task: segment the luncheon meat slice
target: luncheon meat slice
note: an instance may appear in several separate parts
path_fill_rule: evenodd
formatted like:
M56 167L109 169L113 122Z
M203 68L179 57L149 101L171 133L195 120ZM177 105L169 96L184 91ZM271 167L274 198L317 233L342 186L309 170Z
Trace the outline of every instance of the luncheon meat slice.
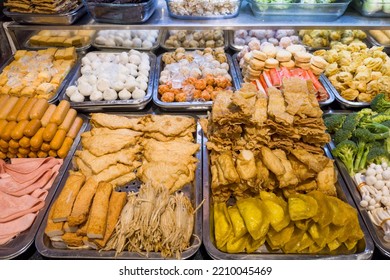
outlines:
M8 222L4 223L0 223L0 245L4 244L10 241L11 240L21 232L26 230L26 229L30 228L34 221L37 214L35 213L30 213L23 216Z

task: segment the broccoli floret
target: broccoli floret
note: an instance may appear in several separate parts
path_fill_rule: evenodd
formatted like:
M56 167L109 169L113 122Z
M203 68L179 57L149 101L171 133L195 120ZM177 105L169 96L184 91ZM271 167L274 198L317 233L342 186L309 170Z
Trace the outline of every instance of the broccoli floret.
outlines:
M337 145L343 141L346 140L350 139L352 136L353 135L351 131L345 130L338 130L334 135L333 140L336 145Z
M385 121L380 124L383 125L389 128L390 128L390 120L386 121Z
M337 114L326 117L324 120L324 123L329 133L333 134L334 133L341 128L346 118L346 115L340 114Z
M347 169L349 173L349 174L353 175L354 173L353 164L354 166L354 161L357 151L357 147L355 143L353 141L349 140L344 140L336 146L336 148L332 150L332 154L333 156L338 158L343 162Z
M372 100L370 105L371 109L375 111L380 113L384 112L388 109L390 109L390 101L386 100L385 95L384 93L379 93L381 94L376 95L373 100Z
M344 130L347 130L351 132L352 132L355 130L359 123L361 116L356 113L350 113L352 114L348 114L342 126L343 131Z
M390 120L390 114L382 113L376 115L371 117L371 121L375 123L382 123L382 122Z
M368 124L364 127L367 129L371 132L376 134L385 133L389 132L390 128L382 124L378 123L370 123L372 124Z
M367 156L367 164L375 163L376 164L380 164L385 162L388 164L390 163L387 151L386 150L384 147L372 147Z
M358 128L354 131L353 135L355 139L356 137L357 143L357 152L354 163L354 171L359 171L361 168L361 166L365 166L365 163L366 157L370 149L370 145L367 145L368 143L375 142L375 134L371 133L368 129L362 128Z

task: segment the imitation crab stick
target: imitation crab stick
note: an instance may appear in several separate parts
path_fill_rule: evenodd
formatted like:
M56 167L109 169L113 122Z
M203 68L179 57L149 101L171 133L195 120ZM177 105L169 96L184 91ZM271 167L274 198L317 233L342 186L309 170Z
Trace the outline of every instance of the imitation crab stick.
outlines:
M274 68L269 71L269 75L271 79L272 85L276 87L280 87L282 83L281 80L279 73L277 69Z

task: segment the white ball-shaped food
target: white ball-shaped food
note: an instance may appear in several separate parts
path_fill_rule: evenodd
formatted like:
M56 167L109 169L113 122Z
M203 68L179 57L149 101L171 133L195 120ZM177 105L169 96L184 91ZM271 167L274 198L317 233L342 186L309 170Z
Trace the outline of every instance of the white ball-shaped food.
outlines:
M144 90L142 91L146 91L148 86L147 82L143 81L138 81L138 85L139 89Z
M133 64L138 65L141 63L141 59L140 56L136 55L130 55L129 60L129 62Z
M153 47L153 43L151 41L147 40L146 40L142 42L142 48L149 49Z
M124 83L126 82L127 78L128 77L124 74L120 73L116 76L116 80L121 82Z
M149 35L146 39L146 41L148 41L152 43L152 44L156 41L156 37L149 34Z
M109 89L104 90L103 95L104 100L108 101L112 100L116 100L118 98L117 93L114 89L109 88Z
M111 47L115 47L116 45L115 40L112 38L107 38L106 42L105 40L105 45Z
M137 50L133 49L129 51L129 55L134 55L141 56L141 52Z
M83 102L85 100L85 96L80 93L77 91L75 92L74 93L70 98L71 101L74 102Z
M138 83L134 80L132 80L128 79L125 84L125 87L128 91L133 92L138 85Z
M99 101L103 100L103 93L100 91L97 90L95 91L91 94L89 98L90 98L91 101Z
M139 77L140 75L143 76L149 77L149 71L145 70L140 70L139 68L138 73Z
M99 69L101 65L101 64L100 60L96 61L93 61L91 64L92 69L95 71Z
M106 79L102 78L100 80L99 78L97 82L96 86L97 84L97 89L102 92L103 92L108 89L110 88L110 81Z
M89 75L93 74L94 71L93 70L91 66L89 65L84 65L86 66L82 66L80 70L80 72L84 75Z
M138 48L140 48L142 45L142 40L139 38L134 38L132 41L133 47Z
M141 71L141 70L144 71L148 71L148 72L150 71L150 67L149 63L145 64L147 63L144 63L140 62L142 63L138 66L138 70Z
M114 43L115 41L116 46L122 46L123 44L123 38L119 36L115 36L114 39Z
M124 65L126 65L128 62L128 54L125 52L123 52L119 54L119 62Z
M140 99L144 98L146 94L144 90L137 88L132 92L132 95L133 99Z
M118 93L119 98L122 100L127 100L131 98L132 96L132 95L126 88L122 90Z
M123 88L124 90L125 84L121 81L114 81L116 82L112 83L112 87L116 92L117 90L117 92L122 90Z
M78 84L78 89L79 93L83 95L84 96L90 96L93 91L93 87L88 83L83 83L85 82Z
M94 75L89 75L87 78L88 83L92 86L96 85L97 81L97 77Z
M136 79L137 82L143 82L148 83L149 80L147 76L140 74Z
M138 71L135 69L130 69L130 75L136 78L137 76L138 78Z
M82 65L90 65L91 63L91 61L87 58L89 57L84 56L86 57L84 57L81 59Z
M133 43L132 40L128 39L126 39L125 41L124 39L123 45L124 47L129 48L133 47Z
M390 170L386 169L388 170L383 171L382 174L383 179L387 181L390 180Z
M70 97L78 90L76 86L69 86L66 90L66 92L65 92L68 97Z
M106 41L106 37L102 36L97 36L95 39L95 43L99 45L105 45Z
M375 186L373 185L377 182L377 178L376 177L371 175L372 176L367 176L365 179L366 183L370 186Z
M96 61L98 58L97 54L92 52L88 53L87 52L86 56L91 62Z

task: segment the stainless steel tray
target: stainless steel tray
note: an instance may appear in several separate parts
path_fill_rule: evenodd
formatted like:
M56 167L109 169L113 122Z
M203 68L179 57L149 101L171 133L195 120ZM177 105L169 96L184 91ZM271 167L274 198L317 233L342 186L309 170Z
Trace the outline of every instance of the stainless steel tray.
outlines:
M116 111L138 111L143 110L152 98L153 86L153 80L155 75L154 71L156 62L156 56L152 53L148 52L150 60L150 67L148 87L144 98L137 100L132 99L128 100L120 100L120 99L109 101L91 101L87 100L82 102L74 102L70 101L69 97L65 93L67 88L63 88L59 96L59 101L64 99L70 102L71 107L79 111L88 112ZM81 70L81 65L74 71L76 72L72 79L69 82L69 86L76 84L77 80L81 75L80 68ZM108 54L111 53L117 54L121 52L117 51L115 52L103 52ZM94 52L97 53L103 53L101 52Z
M38 46L33 44L32 45L30 41L31 37L39 33L39 31L35 32L25 41L23 45L25 49L32 50L39 50L46 49L50 47L61 48L67 48L65 47L46 46ZM91 46L91 42L92 38L91 37L87 44L84 45L80 47L75 47L76 51L79 52L83 52L88 50Z
M86 13L86 8L81 2L78 7L72 11L66 13L60 14L47 14L27 13L23 13L11 12L7 7L3 11L6 16L12 18L16 22L23 24L34 24L57 25L71 25L78 19Z
M87 124L87 116L78 114L78 116L82 118L84 122L68 153L68 154L64 160L59 172L52 185L45 200L45 205L39 212L30 228L20 234L15 238L6 244L0 246L0 259L11 259L16 257L26 251L34 241L36 234L41 223L57 190L64 175L72 158L78 144L80 140L81 133L85 131Z
M326 101L323 101L319 102L320 107L322 107L330 105L335 99L335 93L337 92L335 88L334 87L330 87L327 82L328 80L324 74L322 74L319 78L319 80L326 90L327 90L329 97ZM235 53L233 56L233 63L236 70L237 75L240 82L240 85L244 82L243 79L239 65L239 63L237 59L237 54L239 53Z
M78 69L80 66L80 60L78 57L73 67L72 68L63 80L55 93L52 98L48 99L48 102L51 103L55 103L60 100L59 99L61 93L67 86L69 82L75 74L77 68ZM13 60L14 62L14 57L12 56L6 61L0 69L0 73L2 73L5 67L11 63Z
M133 49L141 51L149 51L153 52L153 51L157 50L160 45L162 41L162 37L163 33L160 29L159 31L159 34L156 40L156 41L151 48L141 48L143 47L138 48L119 46L114 46L114 47L98 44L95 40L98 35L99 32L96 32L95 35L92 40L92 46L99 50L106 51L111 51L128 50Z
M335 157L335 162L337 167L346 183L349 192L351 196L355 203L356 207L360 214L371 236L376 247L386 256L390 257L390 243L383 240L384 234L383 230L375 225L372 221L369 215L367 210L360 206L361 196L356 183L353 179L349 174L345 166L341 160ZM328 115L335 114L347 114L349 111L328 111L324 113L324 117ZM334 149L335 145L333 141L328 144L328 148L330 151Z
M136 252L131 252L125 251L116 256L115 255L115 251L102 251L82 249L78 250L62 249L57 249L52 246L50 240L44 233L48 217L48 210L38 231L35 241L35 245L39 253L45 257L67 259L163 259L160 253L154 252L150 252L147 257L141 255ZM194 182L183 187L182 191L190 198L194 209L202 203L202 143L203 133L198 122L197 126L197 130L194 134L195 140L201 146L196 155L198 163L195 173L195 178ZM195 213L194 229L189 248L181 254L182 259L188 259L197 252L201 244L202 234L202 206ZM69 174L68 170L73 170L73 166L71 162L66 170L57 192L50 206L50 208L55 200L56 200L65 184ZM121 188L121 191L136 191L140 184L140 181L133 181L127 186ZM125 116L142 116L146 114L133 114ZM87 131L91 129L90 123L85 131ZM81 143L78 143L77 149L81 149Z
M162 35L161 46L162 48L168 51L175 51L176 49L177 48L167 46L165 43L167 39L168 39L170 35L169 32L171 30L166 30L166 29L162 31ZM227 50L229 45L228 42L228 31L224 30L224 44L223 46L225 50ZM182 47L184 48L188 51L195 50L201 50L205 49L205 47L201 48L202 47L196 48L188 48ZM196 31L195 29L194 31Z
M340 104L343 109L350 108L362 108L370 106L370 103L368 102L359 102L349 101L342 97L334 87L332 83L331 83L328 78L327 80L326 78L324 86L325 85L327 89L329 89L334 93L335 97L335 98Z
M203 243L209 255L214 259L245 260L243 259L270 260L302 260L325 259L333 260L352 259L371 259L374 251L374 245L366 227L359 214L359 222L365 238L359 242L357 252L352 254L327 255L315 254L285 254L281 251L276 253L270 252L265 245L261 246L256 252L249 254L243 253L231 254L223 252L217 249L214 243L213 229L212 206L212 199L210 191L211 185L211 178L209 168L209 161L208 152L206 146L207 139L203 138L203 189L204 200L203 213ZM348 191L342 177L338 174L337 194L339 198L353 206L355 204L348 194ZM325 147L325 152L328 158L330 154L329 150Z
M384 45L380 43L367 31L366 30L367 38L368 39L366 39L371 46L375 46L384 47L383 51L388 52L390 51L390 45Z
M163 110L176 111L204 111L211 110L212 105L212 101L200 102L201 101L187 102L164 102L160 100L158 90L159 83L160 73L163 70L164 64L162 61L162 54L157 58L156 69L156 73L154 78L153 97L153 102L159 107ZM226 53L227 61L229 65L229 72L232 78L232 86L236 89L240 88L240 84L235 71L233 64L232 59L230 55Z

